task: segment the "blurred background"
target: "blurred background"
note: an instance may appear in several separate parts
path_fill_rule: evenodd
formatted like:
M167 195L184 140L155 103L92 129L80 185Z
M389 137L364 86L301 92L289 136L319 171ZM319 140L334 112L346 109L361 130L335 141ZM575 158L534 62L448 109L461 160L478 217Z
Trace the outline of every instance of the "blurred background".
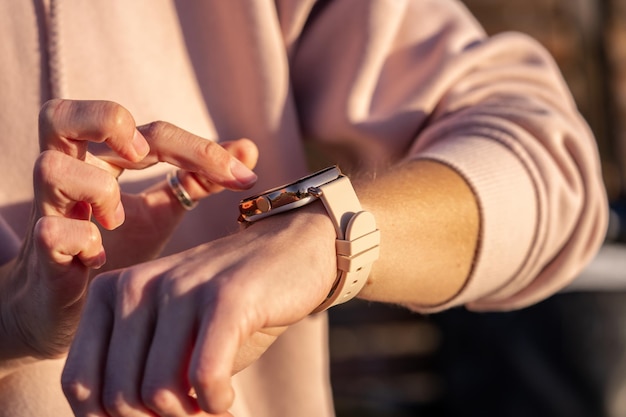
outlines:
M551 417L626 417L626 266L626 220L626 0L464 0L466 4L490 34L513 30L528 33L542 43L555 57L582 113L595 133L603 164L603 174L612 209L612 219L605 247L598 259L581 278L581 282L592 282L603 273L625 281L602 289L593 285L580 285L527 309L508 313L472 313L459 309L425 317L396 307L355 301L330 310L331 373L338 417L410 416Z

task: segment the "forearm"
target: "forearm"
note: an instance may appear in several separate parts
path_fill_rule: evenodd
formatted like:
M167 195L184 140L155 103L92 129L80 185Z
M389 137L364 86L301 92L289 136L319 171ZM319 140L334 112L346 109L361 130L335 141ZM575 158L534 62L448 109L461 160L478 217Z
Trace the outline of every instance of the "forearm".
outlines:
M457 172L441 163L425 160L416 160L391 170L373 180L353 180L355 187L364 208L374 213L381 233L380 259L375 262L368 284L360 293L361 298L377 301L435 306L450 299L461 290L470 275L477 246L480 224L478 205L470 187Z

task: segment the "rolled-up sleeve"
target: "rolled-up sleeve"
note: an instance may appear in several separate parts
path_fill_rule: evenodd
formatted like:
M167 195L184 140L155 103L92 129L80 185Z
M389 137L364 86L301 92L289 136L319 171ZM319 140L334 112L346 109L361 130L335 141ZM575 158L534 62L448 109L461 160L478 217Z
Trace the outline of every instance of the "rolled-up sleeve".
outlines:
M365 170L413 159L433 159L454 168L468 182L477 199L481 215L479 243L470 277L462 290L451 300L433 310L463 305L476 310L502 310L518 308L540 301L567 285L591 259L604 240L608 212L595 139L576 107L554 61L541 45L523 34L507 33L488 38L467 10L459 2L441 0L423 1L355 1L327 2L304 24L290 56L294 94L304 135L320 143L351 150L354 159ZM410 306L419 311L433 311L416 305Z

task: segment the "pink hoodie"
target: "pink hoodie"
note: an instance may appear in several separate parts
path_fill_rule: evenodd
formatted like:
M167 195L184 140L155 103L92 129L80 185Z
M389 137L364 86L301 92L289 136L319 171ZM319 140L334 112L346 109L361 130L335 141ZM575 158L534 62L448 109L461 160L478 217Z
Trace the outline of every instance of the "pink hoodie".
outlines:
M329 156L372 169L405 159L428 158L443 162L461 172L476 193L480 205L482 229L478 254L468 284L456 298L434 310L463 305L479 310L502 310L522 307L549 296L570 282L593 256L603 240L607 220L606 203L594 138L579 113L552 59L536 42L520 34L503 34L489 39L459 2L443 0L346 0L333 2L308 0L121 1L50 0L50 3L0 0L0 125L2 132L0 204L0 239L24 236L32 194L31 171L38 152L37 115L42 102L52 97L114 100L130 110L139 124L162 119L215 141L251 137L260 148L258 191L306 174L305 138L314 148L336 151ZM236 416L317 416L333 415L327 372L324 316L307 319L290 329L257 364L237 376ZM223 192L189 213L166 252L174 252L235 231L235 206L241 195ZM18 377L32 389L0 393L7 407L36 407L27 396L36 395L34 402L54 401L36 390L46 379L33 380L27 372ZM140 172L126 172L122 179L128 190L138 190L156 179L162 179L169 167L162 165ZM58 362L47 375L58 382ZM10 259L12 249L6 249L0 259Z

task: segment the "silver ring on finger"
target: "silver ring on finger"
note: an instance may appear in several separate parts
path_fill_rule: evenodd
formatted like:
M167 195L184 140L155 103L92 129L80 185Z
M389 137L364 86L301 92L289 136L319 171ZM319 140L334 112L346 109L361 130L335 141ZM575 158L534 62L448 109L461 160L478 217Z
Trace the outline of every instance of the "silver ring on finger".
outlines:
M179 178L179 174L180 170L173 170L167 174L166 179L170 189L185 210L191 210L197 206L198 202L192 199L187 190L183 187L181 182Z

